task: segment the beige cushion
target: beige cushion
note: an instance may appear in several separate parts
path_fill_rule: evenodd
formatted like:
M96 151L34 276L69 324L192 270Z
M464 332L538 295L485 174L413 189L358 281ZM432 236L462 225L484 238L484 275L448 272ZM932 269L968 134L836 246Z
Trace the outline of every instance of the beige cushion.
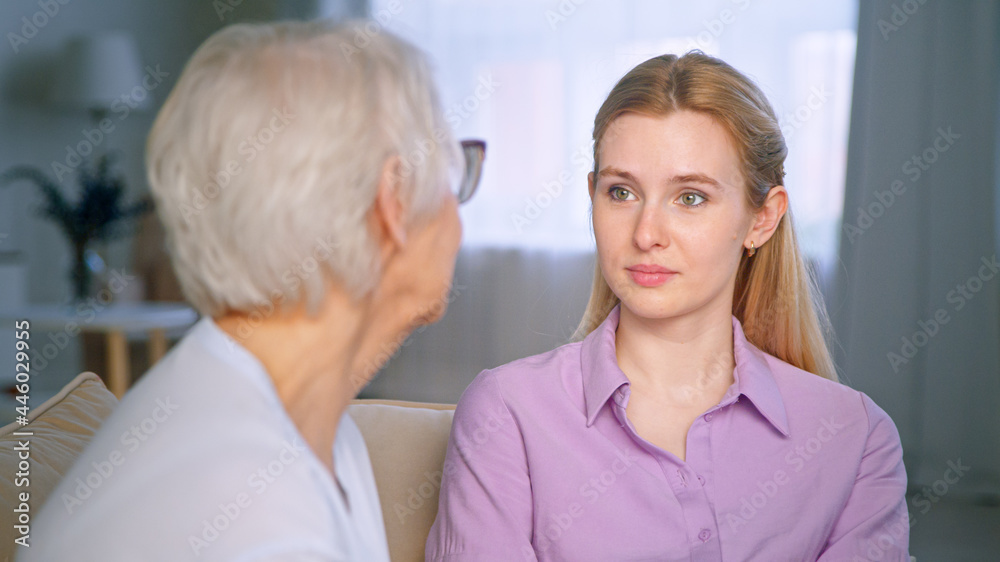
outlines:
M54 397L31 409L27 426L21 426L15 422L0 429L0 492L0 560L12 560L14 553L14 513L19 493L26 491L30 493L29 505L32 518L36 517L46 499L72 465L118 402L98 376L90 372L84 372L77 376ZM18 452L13 448L26 439L30 440L30 487L16 487L14 477L18 464ZM29 431L34 434L28 438L11 435L23 431Z
M443 472L444 459L455 406L449 405L377 400L355 400L349 408L349 413L358 426L366 442L380 498L391 558L395 562L423 561L425 542L437 513L439 489Z
M0 518L0 560L12 560L14 556L14 508L19 504L18 497L21 492L28 492L32 518L37 517L45 500L70 468L118 402L97 375L87 372L78 375L57 394L40 405L32 408L28 415L28 425L22 426L15 422L0 428L0 475ZM18 451L14 450L18 442L29 440L30 456L30 486L17 488L13 477L18 465ZM13 432L31 431L33 435L29 437L14 436Z

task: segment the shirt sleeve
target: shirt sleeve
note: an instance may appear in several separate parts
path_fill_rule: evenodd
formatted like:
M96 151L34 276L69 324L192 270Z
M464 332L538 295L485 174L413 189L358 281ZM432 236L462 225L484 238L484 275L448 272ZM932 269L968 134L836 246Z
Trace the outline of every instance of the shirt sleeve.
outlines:
M425 555L428 562L474 560L478 562L524 560L536 560L532 545L532 497L524 444L520 430L502 398L496 374L484 370L466 390L457 406L446 455L437 516L426 543Z
M834 526L827 544L817 561L824 562L861 559L884 560L890 562L909 562L908 548L910 527L905 495L907 482L902 455L902 449L897 429L889 416L862 392L861 397L869 422L867 441L853 489L841 514Z

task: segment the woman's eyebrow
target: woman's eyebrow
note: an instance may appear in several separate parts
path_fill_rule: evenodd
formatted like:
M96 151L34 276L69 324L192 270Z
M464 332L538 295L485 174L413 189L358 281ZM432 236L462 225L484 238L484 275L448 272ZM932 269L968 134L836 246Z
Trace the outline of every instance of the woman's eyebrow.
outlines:
M723 189L724 185L710 176L700 173L689 173L691 174L676 175L670 178L667 183L671 185L687 183L696 183L711 186L717 189ZM627 171L611 166L601 169L598 173L598 177L618 177L637 184L638 182L634 175Z
M598 177L603 177L612 176L621 178L634 183L638 183L637 179L629 172L612 166L609 166L602 169L598 172Z
M669 184L692 183L698 183L711 186L721 190L724 186L719 182L713 178L704 174L698 173L677 175L670 178L668 182Z

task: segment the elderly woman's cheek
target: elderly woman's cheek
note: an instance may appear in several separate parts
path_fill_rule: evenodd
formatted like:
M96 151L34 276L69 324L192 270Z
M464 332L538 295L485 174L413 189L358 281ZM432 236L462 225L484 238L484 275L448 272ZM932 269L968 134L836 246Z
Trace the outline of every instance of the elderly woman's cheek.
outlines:
M444 315L448 304L456 298L452 286L456 258L460 244L462 229L455 200L446 200L437 214L418 236L419 242L409 261L415 292L419 296L417 325L436 322Z

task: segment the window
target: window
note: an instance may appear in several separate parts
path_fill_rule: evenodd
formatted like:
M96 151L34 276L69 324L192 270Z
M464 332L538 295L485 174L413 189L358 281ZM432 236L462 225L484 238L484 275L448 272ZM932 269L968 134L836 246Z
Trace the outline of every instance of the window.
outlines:
M808 256L824 265L832 262L836 254L842 205L850 97L854 65L856 4L852 2L822 2L726 0L691 2L648 0L409 0L405 1L373 0L372 13L384 26L419 45L432 56L449 120L460 136L481 137L490 143L482 184L474 200L462 208L466 246L504 246L557 249L592 249L586 176L592 167L591 134L595 113L617 79L637 63L664 52L681 54L695 47L723 59L758 82L774 105L789 145L786 180L803 248Z

